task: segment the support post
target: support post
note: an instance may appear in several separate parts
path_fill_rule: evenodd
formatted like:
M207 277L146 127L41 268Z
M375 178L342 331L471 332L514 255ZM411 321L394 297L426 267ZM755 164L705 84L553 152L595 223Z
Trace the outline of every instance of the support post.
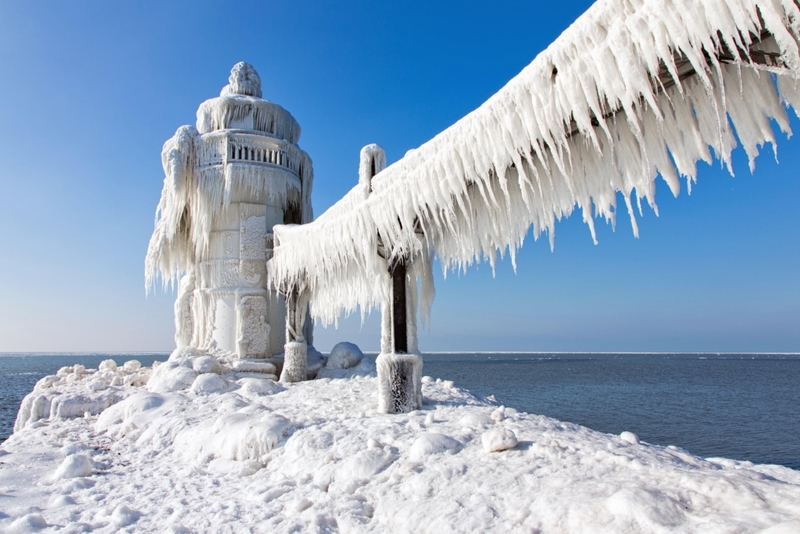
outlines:
M421 382L422 359L418 354L408 354L408 332L407 323L408 319L407 298L407 268L405 258L400 258L390 265L389 272L391 280L391 308L389 312L392 318L391 343L392 352L379 354L376 362L378 371L379 393L379 411L386 413L405 413L422 408Z
M392 280L392 340L393 352L396 354L404 354L408 352L407 319L406 282L406 272L407 274L405 259L399 258L389 269Z
M281 382L291 383L305 381L307 377L307 344L303 332L303 328L306 316L309 297L308 292L301 288L295 288L286 295L286 342L284 348L284 362L280 378Z

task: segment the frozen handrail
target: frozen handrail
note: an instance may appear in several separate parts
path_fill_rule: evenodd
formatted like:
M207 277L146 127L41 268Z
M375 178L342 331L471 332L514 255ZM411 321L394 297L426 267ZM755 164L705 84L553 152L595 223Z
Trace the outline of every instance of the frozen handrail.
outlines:
M696 179L696 161L721 160L727 167L738 138L752 166L762 144L776 142L770 120L789 133L784 103L798 110L800 12L795 1L709 0L602 0L596 3L528 66L482 106L374 177L368 198L359 185L310 225L275 228L276 246L270 269L273 283L287 289L304 282L312 293L311 314L326 323L335 321L341 312L379 307L386 293L375 280L384 267L376 253L378 235L391 258L416 255L424 251L438 255L444 269L462 269L476 261L487 260L493 267L498 253L513 256L531 228L536 239L544 232L553 240L555 222L580 208L594 240L594 217L614 223L620 192L637 234L634 202L646 201L655 210L655 178L660 175L676 196L680 189L679 175L690 187ZM414 232L416 219L423 240Z

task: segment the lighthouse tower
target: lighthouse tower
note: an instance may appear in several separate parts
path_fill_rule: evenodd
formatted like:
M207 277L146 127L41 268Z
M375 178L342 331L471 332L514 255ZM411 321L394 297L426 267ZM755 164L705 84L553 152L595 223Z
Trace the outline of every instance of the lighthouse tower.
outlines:
M240 358L265 358L283 352L285 340L286 306L282 296L269 289L266 261L271 257L273 242L272 227L277 224L301 224L312 220L310 197L313 178L312 164L308 155L297 146L301 128L290 113L280 106L262 98L260 77L251 65L239 62L232 69L228 84L222 90L220 96L206 101L198 108L196 127L182 126L164 146L162 157L165 175L164 187L156 215L156 227L150 242L146 263L146 281L149 289L158 275L165 281L180 280L175 306L176 344L201 349L219 349L236 354ZM308 320L303 333L311 344L311 324Z

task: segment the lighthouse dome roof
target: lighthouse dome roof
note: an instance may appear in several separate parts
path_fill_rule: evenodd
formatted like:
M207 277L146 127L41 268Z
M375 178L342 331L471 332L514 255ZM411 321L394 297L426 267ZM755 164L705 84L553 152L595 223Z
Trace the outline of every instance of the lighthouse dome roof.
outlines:
M220 96L203 102L197 112L197 131L202 134L226 129L247 130L263 133L296 144L301 132L300 126L291 114L281 106L262 98L261 79L254 67L246 62L239 62L232 68L228 84L221 91Z

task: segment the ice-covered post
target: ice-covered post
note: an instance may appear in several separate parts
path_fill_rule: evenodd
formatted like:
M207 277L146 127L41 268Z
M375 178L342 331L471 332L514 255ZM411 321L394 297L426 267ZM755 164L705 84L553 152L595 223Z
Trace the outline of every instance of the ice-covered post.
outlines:
M382 308L383 318L383 326L381 352L377 359L379 390L379 411L386 413L406 413L420 408L422 403L421 384L422 359L418 354L410 353L409 349L416 350L416 343L409 343L409 333L417 331L413 328L409 329L408 321L415 321L415 312L408 305L408 273L410 266L410 259L405 257L388 258L385 250L378 250L389 262L388 272L389 298ZM364 190L365 198L372 190L371 179L386 167L385 153L379 145L373 144L364 147L361 151L359 181Z
M391 295L389 311L391 315L390 344L391 352L382 352L377 359L377 364L379 387L379 411L386 413L404 413L419 409L422 403L421 384L422 359L420 355L409 353L408 325L409 311L407 304L407 259L398 257L389 267Z
M284 346L284 363L280 378L280 382L299 382L307 379L307 343L303 333L303 329L307 313L309 294L303 287L296 287L286 295L286 342Z

